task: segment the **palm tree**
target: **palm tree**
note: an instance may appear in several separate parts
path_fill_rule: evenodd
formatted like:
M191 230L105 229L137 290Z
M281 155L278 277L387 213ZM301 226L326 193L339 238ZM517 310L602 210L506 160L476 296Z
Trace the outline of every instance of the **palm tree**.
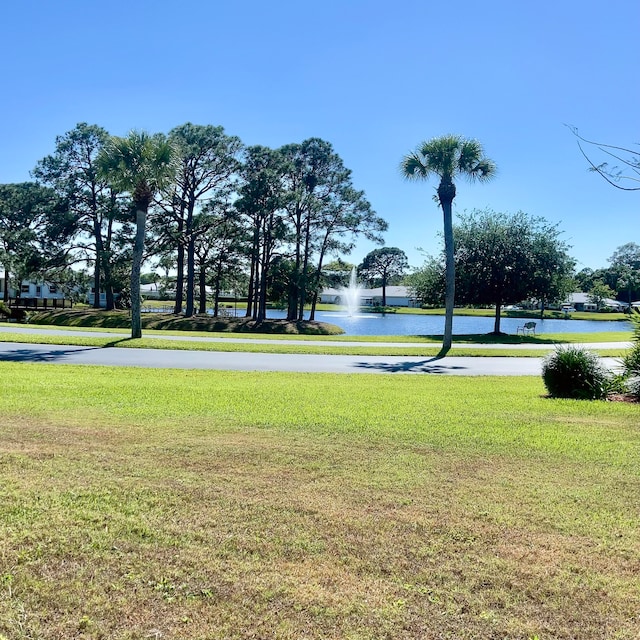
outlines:
M454 247L452 217L452 203L456 195L455 177L461 176L471 180L487 181L495 175L496 169L494 162L484 156L482 145L477 140L464 138L457 135L445 135L421 143L416 150L405 156L401 164L401 171L407 179L425 180L434 175L439 176L440 182L437 191L438 201L443 210L445 250L445 327L441 355L446 354L451 347L455 286Z
M136 231L133 254L131 277L131 338L138 338L142 337L141 318L140 275L143 256L147 213L157 191L161 188L173 177L175 170L175 154L172 146L162 134L152 136L145 132L131 131L127 137L110 137L98 159L100 172L118 192L130 192L136 212Z

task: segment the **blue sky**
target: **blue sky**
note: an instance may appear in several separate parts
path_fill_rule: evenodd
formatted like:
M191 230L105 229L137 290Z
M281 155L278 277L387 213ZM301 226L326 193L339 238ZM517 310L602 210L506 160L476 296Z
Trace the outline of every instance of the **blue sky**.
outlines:
M576 125L585 137L626 147L639 143L640 56L637 44L640 4L637 0L542 0L534 4L507 0L472 2L328 0L314 3L288 0L219 2L214 0L148 1L7 0L3 5L3 35L0 46L5 91L0 102L0 183L26 181L36 162L54 149L55 138L82 122L101 125L116 136L135 128L164 133L184 122L220 125L244 142L275 147L317 136L329 141L353 173L354 186L365 191L375 210L390 223L384 244L405 250L413 267L423 263L418 247L431 254L440 251L442 216L432 199L437 183L408 183L399 174L400 159L422 140L450 132L479 139L498 166L498 177L490 184L459 183L455 209L458 213L488 206L497 211L523 211L560 224L580 267L603 267L615 249L626 242L639 242L640 193L617 191L588 169L566 124ZM349 259L358 263L375 245L362 241Z

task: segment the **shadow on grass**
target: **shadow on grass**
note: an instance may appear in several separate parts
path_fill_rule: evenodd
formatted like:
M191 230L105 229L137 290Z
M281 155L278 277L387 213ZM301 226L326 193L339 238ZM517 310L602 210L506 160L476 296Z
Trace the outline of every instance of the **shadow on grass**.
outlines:
M454 345L458 343L477 344L481 345L486 344L512 344L516 345L525 344L536 344L551 345L559 343L554 339L536 336L527 336L503 334L498 335L492 334L457 334L453 336ZM442 342L443 335L422 335L417 335L407 336L410 338L427 339Z
M124 342L125 343L131 342L134 339L130 337L126 337L128 338L123 338L111 341L106 343L99 348L108 348L122 346Z

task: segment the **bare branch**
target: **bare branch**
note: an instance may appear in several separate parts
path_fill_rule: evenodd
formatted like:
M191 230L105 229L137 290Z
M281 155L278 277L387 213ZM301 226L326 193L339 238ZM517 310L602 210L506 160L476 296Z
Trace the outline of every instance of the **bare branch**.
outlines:
M618 189L626 191L636 191L640 190L640 186L625 186L618 183L622 180L636 182L640 182L640 160L634 150L628 148L596 142L585 138L580 135L576 127L570 125L566 125L576 137L578 146L582 154L590 166L590 170L597 173L611 185ZM587 154L580 142L594 146L601 152L615 159L630 168L632 172L638 175L638 177L625 174L616 166L609 168L607 161L596 165ZM617 154L610 150L622 151L622 154L630 154L631 158L626 158L622 155Z

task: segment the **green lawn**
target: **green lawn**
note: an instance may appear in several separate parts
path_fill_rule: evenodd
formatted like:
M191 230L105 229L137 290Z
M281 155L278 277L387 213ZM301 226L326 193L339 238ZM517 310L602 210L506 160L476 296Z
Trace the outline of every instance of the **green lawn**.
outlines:
M534 378L461 378L432 376L334 375L142 370L134 375L128 369L1 363L0 434L0 636L11 640L36 639L250 638L307 639L485 638L593 640L637 638L640 589L640 441L637 404L547 400L541 381Z

